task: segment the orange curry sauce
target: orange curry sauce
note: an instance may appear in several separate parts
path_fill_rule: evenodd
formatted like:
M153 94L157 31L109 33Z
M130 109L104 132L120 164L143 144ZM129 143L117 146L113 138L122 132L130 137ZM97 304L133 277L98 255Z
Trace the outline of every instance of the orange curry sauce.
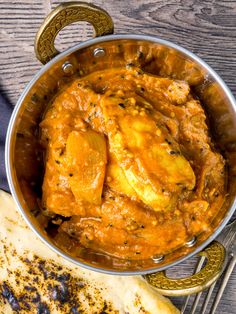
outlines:
M210 227L210 222L220 209L223 203L225 194L225 178L224 159L215 149L206 122L206 115L199 101L194 98L187 83L183 81L176 81L147 74L135 67L111 69L95 72L85 77L76 79L73 83L58 95L46 113L41 124L41 141L46 151L42 201L46 214L52 217L56 214L67 218L60 224L59 233L69 235L68 239L76 239L79 246L127 259L146 259L158 254L164 254L182 245L193 236Z

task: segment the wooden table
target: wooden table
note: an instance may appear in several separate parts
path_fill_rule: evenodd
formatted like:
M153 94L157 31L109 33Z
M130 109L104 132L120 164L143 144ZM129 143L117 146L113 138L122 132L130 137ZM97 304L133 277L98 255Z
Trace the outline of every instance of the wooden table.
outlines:
M236 96L236 1L207 0L203 1L197 0L128 0L98 0L93 3L102 7L109 12L115 23L115 33L131 33L155 35L160 38L166 39L178 44L192 51L202 58L216 70ZM34 37L45 16L58 4L63 1L45 0L32 0L16 1L0 0L0 58L1 62L0 73L0 90L10 102L14 105L24 88L26 84L41 67L41 65L34 55ZM62 50L76 43L91 37L93 33L91 25L84 23L78 23L66 27L57 39L57 47ZM220 314L236 314L236 271L234 271L217 311ZM195 260L191 260L175 268L174 272L182 275L191 273ZM175 304L180 305L183 299L174 299Z

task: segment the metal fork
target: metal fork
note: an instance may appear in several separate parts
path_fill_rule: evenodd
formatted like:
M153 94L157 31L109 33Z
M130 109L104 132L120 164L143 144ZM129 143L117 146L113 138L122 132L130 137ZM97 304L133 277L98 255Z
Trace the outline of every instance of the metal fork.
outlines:
M226 249L226 261L225 266L222 277L223 276L219 289L212 304L209 314L214 314L220 301L227 283L234 268L236 263L236 218L233 222L226 226L226 227L217 239ZM205 314L210 300L214 289L217 282L214 282L208 290L199 313ZM202 292L196 294L192 305L189 314L194 314L198 307ZM201 257L195 269L194 273L200 271L204 263L205 257ZM190 300L191 296L187 296L184 304L181 310L181 314L187 313L186 310Z

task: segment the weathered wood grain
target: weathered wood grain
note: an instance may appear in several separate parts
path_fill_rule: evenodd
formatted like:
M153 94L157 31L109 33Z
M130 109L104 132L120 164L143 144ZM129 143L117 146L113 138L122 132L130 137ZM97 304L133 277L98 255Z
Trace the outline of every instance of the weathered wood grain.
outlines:
M153 35L176 43L192 51L202 58L217 71L236 96L236 1L222 0L110 0L98 0L93 3L106 9L113 18L115 26L115 33L132 33ZM34 37L45 16L57 5L63 1L45 0L32 0L16 1L0 0L0 90L14 105L27 83L42 66L34 55ZM57 38L56 45L60 51L92 36L93 32L91 25L84 23L76 23L65 28ZM234 271L217 312L219 314L236 314L236 271ZM176 275L190 274L195 262L190 260L170 272ZM183 299L175 299L176 304L180 304Z

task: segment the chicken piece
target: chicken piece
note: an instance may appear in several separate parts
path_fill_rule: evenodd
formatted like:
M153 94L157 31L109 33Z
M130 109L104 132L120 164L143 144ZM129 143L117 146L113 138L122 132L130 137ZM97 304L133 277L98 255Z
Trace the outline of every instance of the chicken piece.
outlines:
M173 193L180 191L183 187L190 190L195 186L195 175L189 163L180 152L178 144L172 139L165 128L158 124L150 114L150 106L143 101L141 97L135 95L135 98L130 95L125 100L119 97L107 94L103 98L101 102L102 107L111 150L115 155L129 183L144 203L150 206L157 211L170 208L174 200Z
M72 131L69 135L67 140L66 149L68 167L69 184L77 202L80 203L84 201L96 205L100 205L106 166L107 160L106 142L104 136L92 130L87 130L85 131Z
M188 83L187 83L183 81L173 81L169 86L167 92L167 94L171 101L172 101L180 105L186 102L190 91L190 87L189 87Z
M109 155L109 161L107 167L107 172L106 185L110 187L113 190L119 193L124 194L132 198L138 198L138 195L129 183L122 169L119 165L118 161L114 153L110 152Z
M162 254L166 252L166 248L168 245L168 250L182 244L187 238L185 227L183 224L182 217L171 214L174 218L172 222L162 223L167 220L167 216L171 213L167 212L156 212L148 208L148 207L125 196L118 195L114 192L105 189L102 204L99 208L86 207L86 216L72 216L70 220L63 222L59 232L63 231L73 238L79 240L82 245L86 247L105 252L123 258L133 258L131 259L149 258L156 254ZM179 237L173 237L173 233L177 233Z
M183 238L186 242L187 238L185 229L181 220L175 221L170 221L166 224L158 226L158 232L156 232L157 227L153 226L140 232L138 231L126 231L128 230L118 228L112 225L108 226L93 218L86 218L80 219L79 217L63 223L61 228L67 232L71 232L75 238L79 240L82 246L101 252L106 252L111 255L121 258L134 260L147 259L155 255L168 253L167 246L170 250L183 244ZM176 228L178 231L178 237L173 236L172 228Z

